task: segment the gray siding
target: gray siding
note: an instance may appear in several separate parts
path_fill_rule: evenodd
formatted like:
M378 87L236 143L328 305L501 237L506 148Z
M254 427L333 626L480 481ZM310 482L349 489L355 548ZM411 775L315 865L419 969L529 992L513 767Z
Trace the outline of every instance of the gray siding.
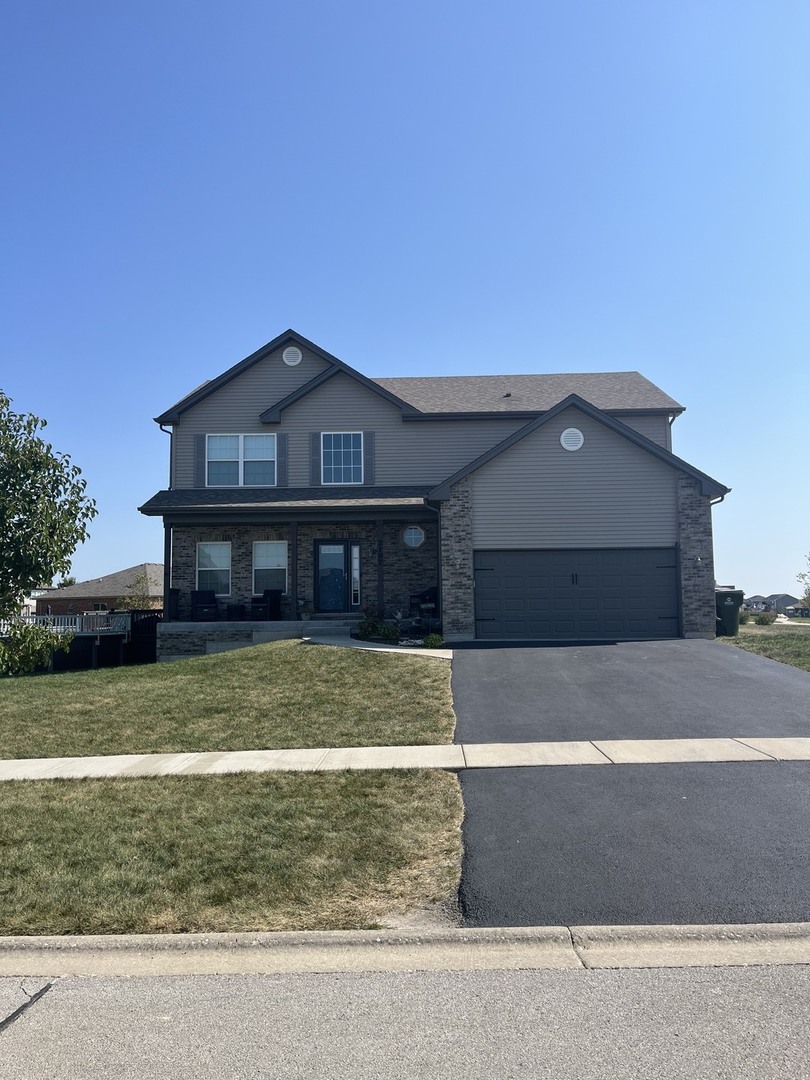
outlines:
M229 434L268 433L278 430L277 426L264 425L258 420L261 413L321 373L329 365L309 350L302 350L303 358L300 364L289 368L281 359L282 350L277 350L197 405L188 410L174 427L172 481L175 487L194 487L194 451L196 434Z
M668 546L677 543L676 474L673 469L591 418L572 408L567 410L472 475L473 546L478 549L504 549ZM574 453L564 450L558 436L568 426L578 427L586 437L583 447Z
M294 487L310 486L310 433L325 431L353 431L374 432L374 482L378 485L439 482L522 426L521 422L516 420L424 422L403 422L399 409L341 373L285 411L279 428L289 434L289 486ZM276 430L271 424L262 430Z
M667 416L657 415L651 415L631 416L617 415L616 419L671 452L671 428Z

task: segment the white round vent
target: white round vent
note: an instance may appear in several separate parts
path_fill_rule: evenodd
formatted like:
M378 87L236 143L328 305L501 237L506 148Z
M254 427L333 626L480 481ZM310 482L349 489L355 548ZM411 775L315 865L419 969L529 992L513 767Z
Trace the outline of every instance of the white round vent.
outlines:
M300 349L294 346L291 346L284 349L282 356L284 363L289 366L296 366L302 361L302 353Z
M560 442L563 448L569 451L576 451L580 449L584 443L584 435L579 429L572 427L565 429L560 436Z

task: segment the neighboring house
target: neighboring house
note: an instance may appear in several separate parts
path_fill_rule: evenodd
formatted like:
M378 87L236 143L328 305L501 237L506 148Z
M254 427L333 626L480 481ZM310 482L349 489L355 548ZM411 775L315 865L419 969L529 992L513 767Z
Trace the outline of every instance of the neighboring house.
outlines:
M36 599L36 614L68 615L127 608L131 597L137 607L148 601L147 606L160 607L162 603L164 569L162 564L143 563L102 577L51 590Z
M162 412L155 421L171 432L170 486L140 507L141 513L164 518L167 586L176 590L178 620L190 620L192 590L213 590L222 616L271 587L283 590L282 618L294 621L304 605L325 616L371 607L386 616L411 610L414 596L436 591L445 639L615 640L715 635L715 610L711 507L731 490L671 452L671 424L684 408L637 372L370 379L291 330Z
M765 597L759 594L755 594L749 597L746 597L743 605L745 609L756 612L763 611L767 602Z
M801 607L801 599L789 594L772 594L765 598L765 604L772 610L779 614L786 614L788 608L797 608Z

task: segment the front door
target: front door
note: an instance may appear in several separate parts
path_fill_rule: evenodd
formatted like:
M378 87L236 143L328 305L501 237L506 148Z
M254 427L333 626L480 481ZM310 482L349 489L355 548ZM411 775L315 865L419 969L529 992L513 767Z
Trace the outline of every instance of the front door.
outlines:
M356 542L339 540L316 541L315 604L317 610L326 613L358 610L360 605L360 545Z

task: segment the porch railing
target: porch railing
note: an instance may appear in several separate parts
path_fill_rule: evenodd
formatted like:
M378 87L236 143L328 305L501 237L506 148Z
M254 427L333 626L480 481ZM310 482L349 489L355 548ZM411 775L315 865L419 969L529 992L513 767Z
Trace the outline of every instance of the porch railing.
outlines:
M20 615L16 621L41 626L62 633L71 633L75 635L104 634L129 634L131 626L131 615L127 613L92 613L76 615ZM7 633L8 622L0 621L0 635Z

